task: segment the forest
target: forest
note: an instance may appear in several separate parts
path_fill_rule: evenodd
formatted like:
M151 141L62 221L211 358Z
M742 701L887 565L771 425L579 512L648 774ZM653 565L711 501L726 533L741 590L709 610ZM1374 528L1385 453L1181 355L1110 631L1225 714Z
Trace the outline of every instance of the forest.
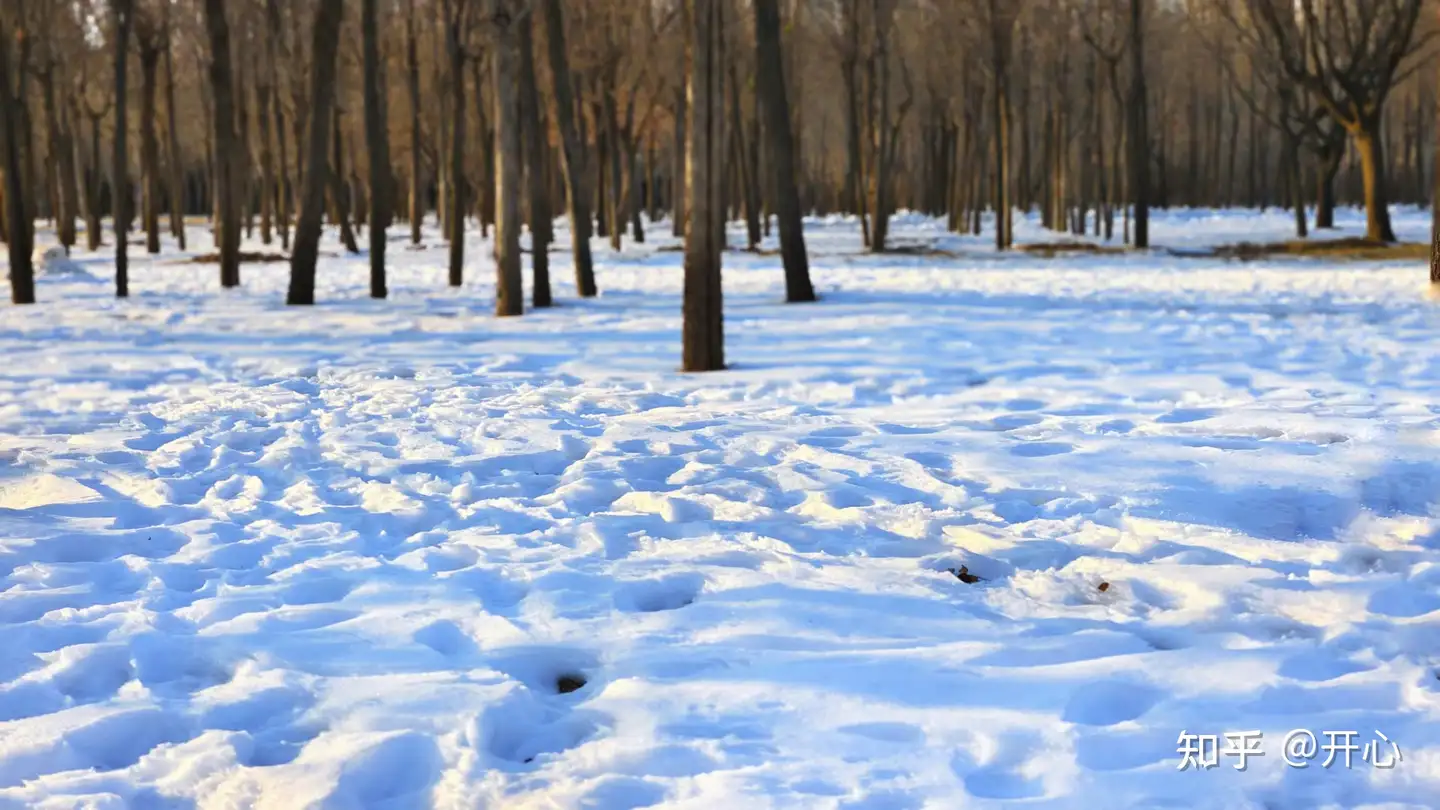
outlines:
M1437 126L1436 7L1426 0L703 0L685 3L613 0L9 0L0 11L0 160L13 303L35 301L31 256L36 222L50 223L66 251L115 242L116 295L128 295L128 233L144 234L139 249L158 254L163 230L184 245L186 218L206 217L214 233L221 286L241 284L241 235L289 253L291 304L313 304L317 243L323 228L337 229L347 251L369 250L372 297L386 297L387 228L397 227L419 246L426 217L434 217L448 240L449 284L463 283L466 227L494 240L497 316L522 314L522 254L529 256L534 308L552 304L548 258L555 216L568 218L577 293L596 295L590 236L605 237L616 251L667 216L675 236L686 236L687 295L687 332L687 368L719 368L722 353L697 347L720 337L719 268L725 222L744 222L748 250L779 227L790 302L814 300L800 225L802 215L853 214L870 253L893 249L888 222L901 209L945 218L951 231L978 233L989 210L996 249L1014 247L1013 212L1040 211L1044 227L1149 249L1150 209L1283 206L1293 212L1297 237L1333 227L1336 205L1364 205L1369 242L1394 242L1390 205L1429 203L1435 183Z

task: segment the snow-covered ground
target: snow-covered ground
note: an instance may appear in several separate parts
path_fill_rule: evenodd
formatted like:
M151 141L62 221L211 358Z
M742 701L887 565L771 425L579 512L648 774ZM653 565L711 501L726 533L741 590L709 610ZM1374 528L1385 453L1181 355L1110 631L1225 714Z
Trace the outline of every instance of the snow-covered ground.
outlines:
M863 256L853 221L812 222L809 235L821 304L785 307L777 257L726 254L727 373L678 374L680 257L666 227L616 256L597 239L599 299L575 300L567 250L554 253L557 309L493 319L493 264L474 234L464 289L445 288L444 246L434 233L415 251L394 231L390 301L368 301L364 258L325 258L315 309L284 308L285 265L245 265L241 290L221 292L215 267L133 257L131 301L114 300L108 257L76 254L87 274L41 278L39 305L0 312L0 807L85 808L960 808L1022 798L1043 807L1208 807L1433 806L1440 787L1440 312L1416 264L1231 263L1160 256L1003 257L926 219L899 217L895 237L955 254ZM1287 237L1289 215L1276 211L1160 214L1154 242L1185 246ZM1361 760L1288 768L1281 740L1296 730L1357 732L1357 747L1387 735L1404 758L1389 770ZM1262 731L1264 757L1180 772L1180 735ZM1399 211L1401 236L1425 238L1429 212Z

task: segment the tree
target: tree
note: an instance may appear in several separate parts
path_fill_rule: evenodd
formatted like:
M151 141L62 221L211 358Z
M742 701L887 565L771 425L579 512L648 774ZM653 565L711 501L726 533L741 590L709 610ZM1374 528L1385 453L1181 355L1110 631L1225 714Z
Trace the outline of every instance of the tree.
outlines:
M495 185L497 202L494 244L497 275L496 290L496 316L517 316L523 313L523 287L520 246L520 180L522 173L520 96L517 85L520 80L519 28L528 24L528 10L514 0L488 0L491 33L492 74L495 106L494 118L497 135Z
M156 127L158 115L156 101L158 89L158 75L162 52L168 47L167 34L161 20L148 13L137 14L134 24L141 69L141 103L140 107L141 167L143 197L142 221L146 234L146 249L151 255L160 253L160 227L161 187L159 145Z
M361 21L363 48L364 115L366 138L369 153L370 191L369 238L371 274L370 279L371 297L381 299L387 296L385 257L386 243L386 229L389 223L392 180L386 116L385 97L381 90L381 66L377 17L377 0L362 0Z
M206 25L211 49L209 71L210 88L214 106L213 131L215 150L215 189L217 242L222 287L228 288L240 285L239 243L240 239L240 222L239 199L240 194L239 163L240 141L235 128L234 82L231 64L230 32L225 0L205 0ZM117 92L117 108L123 104L123 93Z
M559 0L537 0L542 3L552 86L551 97L555 121L560 133L562 165L568 203L576 279L577 294L581 297L591 297L597 294L589 241L591 233L590 191L585 180L587 170L584 146L577 131L563 16Z
M996 246L998 250L1008 249L1013 243L1010 123L1011 125L1010 82L1010 62L1016 13L1012 0L989 0L989 15L992 50L991 67L993 85L992 112L992 138L994 145L993 183L996 224Z
M723 88L724 58L723 2L716 0L695 0L690 8L690 46L688 98L687 199L689 222L685 241L682 348L683 371L717 371L725 367L724 356L721 257L725 242L725 105Z
M1128 141L1130 153L1128 166L1131 184L1131 194L1134 211L1134 246L1141 249L1149 248L1149 191L1150 145L1144 60L1144 0L1130 0L1130 39L1131 83L1128 115Z
M446 50L450 69L450 109L451 127L449 139L450 153L450 166L449 207L445 221L449 239L449 257L448 280L451 287L463 285L464 237L464 206L463 181L464 177L465 113L464 91L465 37L471 0L443 0Z
M815 301L815 294L809 275L799 196L795 181L794 150L780 36L780 17L777 0L753 0L755 22L758 75L764 78L756 83L759 104L763 114L763 127L767 140L769 167L774 176L774 187L782 256L786 280L786 300L791 303Z
M128 153L126 145L127 115L127 84L128 44L134 20L134 0L114 0L113 11L115 19L114 44L114 89L115 133L112 144L112 172L113 228L115 236L116 292L118 298L128 297L128 234L131 217L131 192L128 174Z
M335 98L339 32L345 0L319 0L312 33L309 109L299 217L297 221L291 258L291 274L287 305L312 305L314 301L316 268L330 166L327 157Z
M1351 134L1362 167L1368 239L1390 242L1396 240L1389 216L1382 124L1385 103L1407 61L1420 44L1414 34L1424 0L1366 0L1357 11L1349 3L1324 0L1246 0L1250 16L1263 31L1290 78L1312 92L1329 113Z
M552 218L545 167L549 156L548 139L540 119L540 101L536 79L533 42L534 30L533 17L520 24L519 32L520 110L526 182L528 191L532 266L532 305L537 308L552 306L552 293L549 275L548 248L553 239Z
M11 75L11 58L9 46L14 36L4 12L0 10L0 167L4 180L4 204L10 273L11 298L13 304L34 304L35 296L30 229L31 215L23 182L21 145L18 129L19 109L25 101L14 92Z

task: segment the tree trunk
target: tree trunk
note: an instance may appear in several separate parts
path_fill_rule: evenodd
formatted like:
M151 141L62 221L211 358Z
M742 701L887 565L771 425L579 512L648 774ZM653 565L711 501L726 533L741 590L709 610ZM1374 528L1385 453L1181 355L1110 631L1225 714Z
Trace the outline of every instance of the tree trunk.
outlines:
M450 70L450 107L451 128L449 138L450 153L448 210L446 224L449 242L448 265L448 281L450 286L459 288L463 283L464 239L465 226L463 185L466 108L464 97L464 52L460 27L463 23L457 16L446 21L446 47Z
M169 162L170 227L179 249L184 252L187 248L184 220L184 180L183 157L180 145L175 96L175 80L173 66L170 14L170 4L165 4L166 45L163 55L165 64L166 82L167 129Z
M689 125L688 129L687 186L690 226L687 230L684 265L682 367L684 371L711 371L725 368L724 355L721 264L725 238L724 166L725 162L723 16L724 3L697 0L690 6Z
M314 303L316 268L327 184L330 171L327 155L335 93L339 30L343 14L344 0L319 0L312 35L308 128L299 215L296 226L287 305L310 305Z
M6 218L5 225L10 274L11 300L16 305L35 303L35 295L31 240L28 224L32 219L24 187L22 143L17 130L22 116L18 113L25 100L14 92L11 75L11 59L9 49L14 33L6 23L4 15L0 15L0 170L4 179L3 207Z
M390 162L386 101L381 84L382 63L379 45L377 0L362 0L361 17L363 62L364 123L369 157L370 188L369 201L370 294L372 298L381 299L388 297L385 258L387 230L389 224L392 178Z
M140 50L140 62L142 70L141 107L141 167L143 182L143 222L146 233L146 247L149 254L160 254L160 226L161 186L159 148L156 126L156 102L160 51L157 43L142 43Z
M567 51L565 42L564 23L560 0L538 0L542 3L553 89L552 96L555 109L555 117L561 136L563 170L569 208L577 292L580 297L591 297L597 294L589 241L591 232L588 190L585 184L586 172L584 146L577 137Z
M786 301L792 303L815 301L816 297L808 271L808 259L804 241L802 213L796 183L795 156L785 79L780 30L780 17L777 0L753 0L757 55L757 73L767 79L757 82L758 109L763 118L763 130L767 143L768 171L774 178L775 211L777 215L782 259L786 280Z
M330 169L326 175L329 194L331 199L334 223L338 228L342 244L348 253L359 254L359 247L350 221L351 215L350 197L343 180L343 133L341 125L340 107L332 104L332 114L334 119L332 123Z
M86 179L85 198L87 202L86 209L86 225L87 247L90 252L96 252L103 243L101 192L101 171L100 128L104 113L94 114L87 110L90 127L90 152L89 165L85 173Z
M1308 237L1305 203L1305 193L1300 160L1300 137L1286 134L1286 172L1295 220L1297 238L1303 239Z
M238 198L240 191L239 161L240 141L235 131L234 84L231 68L230 37L225 0L205 0L206 21L211 47L210 82L214 103L213 127L214 131L216 199L217 203L217 245L219 249L222 287L237 287L240 282L239 250L240 232L240 216ZM123 102L117 95L117 105Z
M993 98L993 135L994 147L993 182L994 204L996 224L996 249L1002 251L1012 246L1012 207L1010 173L1010 150L1009 59L1013 20L1002 17L997 0L990 0L990 11L992 26L993 68L994 87Z
M494 243L496 266L496 316L517 316L523 314L523 285L520 244L521 218L520 214L522 163L520 95L518 89L520 60L517 26L528 25L528 19L519 18L511 0L490 0L493 37L491 43L496 149L495 191L497 204Z
M1384 155L1378 120L1362 122L1361 128L1353 133L1355 145L1359 156L1364 186L1364 197L1367 219L1366 238L1375 241L1396 242L1388 210L1388 200L1385 175Z
M131 213L131 196L128 173L127 124L127 76L129 40L134 20L134 0L117 0L113 8L116 19L114 50L114 94L115 132L112 142L112 204L113 228L115 236L116 294L119 298L128 297L128 235Z
M1131 81L1129 129L1131 195L1134 207L1134 246L1145 250L1149 246L1149 137L1147 127L1147 101L1144 68L1144 41L1143 0L1130 0L1130 32Z
M533 42L534 34L532 21L528 18L518 24L520 120L525 179L528 192L532 266L532 303L535 308L549 307L553 304L548 261L548 246L553 239L551 210L545 168L549 152L548 140L540 119L540 101L536 79Z
M289 62L289 53L283 37L278 0L267 0L267 17L270 35L267 39L266 48L267 57L271 63L269 67L271 81L266 106L259 112L263 119L268 119L273 130L278 153L278 180L272 190L282 248L290 249L291 189L294 185L290 176L286 120L280 98L279 75L280 54L284 54L284 61Z
M78 208L74 180L73 149L69 128L65 125L56 98L54 73L56 68L52 65L40 75L45 120L55 172L54 189L57 199L55 214L57 221L57 237L68 254L76 241L75 220Z
M674 121L674 135L672 159L672 236L685 237L687 216L685 206L687 194L686 187L686 152L688 143L687 128L688 107L685 87L681 86L676 88L676 96L673 113Z
M409 222L411 243L418 246L421 242L421 229L424 213L422 175L420 75L418 57L418 41L416 29L416 14L413 0L409 0L407 9L406 32L406 60L407 86L410 104L409 202Z

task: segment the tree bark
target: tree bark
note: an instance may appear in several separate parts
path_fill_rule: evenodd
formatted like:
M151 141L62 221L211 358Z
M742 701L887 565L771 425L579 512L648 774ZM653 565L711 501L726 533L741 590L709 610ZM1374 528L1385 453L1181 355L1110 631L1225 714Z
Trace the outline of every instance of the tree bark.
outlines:
M520 59L516 27L528 24L528 19L519 16L512 0L490 0L490 21L492 29L492 76L495 106L496 158L495 187L497 200L494 245L497 275L496 284L496 316L517 316L523 314L523 286L520 245L521 218L520 213L521 178L522 174L520 96L518 90Z
M548 247L553 238L551 209L545 170L548 154L548 138L540 120L540 101L536 79L533 40L533 21L528 18L518 24L520 114L524 159L524 170L528 193L532 267L532 305L537 308L550 307L553 302L549 276Z
M775 210L777 215L782 258L786 281L786 301L792 303L815 301L816 296L809 274L803 231L802 213L796 182L795 155L786 87L780 30L780 17L777 0L753 0L757 54L757 73L767 79L757 82L759 108L763 117L763 131L766 139L769 171L774 177Z
M170 12L170 3L164 5L165 46L163 55L165 64L166 82L167 129L169 162L170 228L180 251L188 249L184 223L184 180L183 157L180 145L175 96L175 80L173 66Z
M22 144L18 134L19 108L26 101L14 92L10 73L11 59L9 48L14 33L6 23L4 15L0 15L0 103L0 151L0 166L4 180L4 207L12 303L19 305L36 303L29 225L31 214L24 188Z
M240 140L235 130L234 85L231 67L230 36L225 0L205 0L206 23L211 47L209 76L214 105L213 127L214 131L216 199L217 203L217 245L219 249L221 285L226 288L238 286L240 282L239 250L240 228L239 194L240 190L239 164ZM117 95L117 107L124 100Z
M377 14L377 0L362 0L361 19L363 59L364 121L369 157L370 190L369 201L370 294L372 298L383 299L388 294L385 259L387 229L390 220L391 176L385 95L382 91L380 74L383 67L380 54Z
M312 61L310 73L310 98L306 150L299 216L296 226L291 262L291 275L286 304L311 306L314 302L316 268L327 184L330 171L327 155L335 96L335 80L340 26L343 14L344 0L319 0L312 35Z
M1149 139L1147 123L1147 100L1144 70L1144 30L1143 7L1145 0L1130 0L1130 25L1131 89L1129 103L1129 142L1130 150L1129 171L1134 212L1134 246L1145 250L1149 246Z
M580 297L591 297L597 294L589 241L591 216L585 178L586 172L584 146L578 139L574 119L573 98L564 29L564 21L560 0L536 0L542 4L553 88L552 95L556 122L560 131L562 163L570 215L577 293Z
M1010 173L1010 150L1009 59L1013 20L1008 17L1009 11L1001 13L1000 4L1006 0L989 0L992 29L993 106L992 116L994 151L993 178L992 176L996 225L996 249L1003 251L1012 246L1012 207Z
M353 254L359 254L359 247L351 223L351 210L350 197L344 181L343 146L343 134L339 105L332 105L332 117L330 170L326 176L329 196L331 200L334 223L338 228L341 242L347 252Z
M160 225L161 187L159 146L156 128L157 110L156 103L161 43L142 38L139 48L142 80L140 113L141 119L141 167L143 183L143 223L146 234L146 250L151 255L160 253Z
M1364 196L1367 218L1366 238L1375 241L1392 242L1396 241L1389 217L1383 146L1378 120L1364 122L1364 127L1352 133L1360 161L1364 187Z
M407 86L410 104L410 128L409 215L410 237L413 245L421 244L421 229L424 213L422 170L420 99L420 77L418 57L418 39L416 29L414 0L409 0L407 8L406 35L406 62Z
M674 121L674 138L672 148L672 236L684 238L686 232L687 214L685 206L686 198L686 153L688 141L687 128L688 106L686 96L686 88L682 85L676 89L673 113Z
M450 69L451 112L449 186L448 212L446 222L449 243L448 264L448 281L450 286L459 288L463 283L464 241L464 196L462 192L464 177L465 114L464 90L465 85L464 64L465 53L462 41L463 4L469 0L450 0L446 4L446 48ZM454 3L462 4L460 8L451 8Z
M114 89L115 133L112 142L112 202L113 228L115 236L116 294L118 298L128 297L128 235L131 213L131 197L128 173L127 124L127 74L129 41L134 21L134 0L117 0L113 8L116 20L114 51Z
M687 168L687 188L690 223L685 241L682 347L682 367L684 371L711 371L725 368L724 355L721 265L725 239L724 159L726 149L723 83L724 66L722 2L695 0L689 9L690 19L689 99L690 117Z

